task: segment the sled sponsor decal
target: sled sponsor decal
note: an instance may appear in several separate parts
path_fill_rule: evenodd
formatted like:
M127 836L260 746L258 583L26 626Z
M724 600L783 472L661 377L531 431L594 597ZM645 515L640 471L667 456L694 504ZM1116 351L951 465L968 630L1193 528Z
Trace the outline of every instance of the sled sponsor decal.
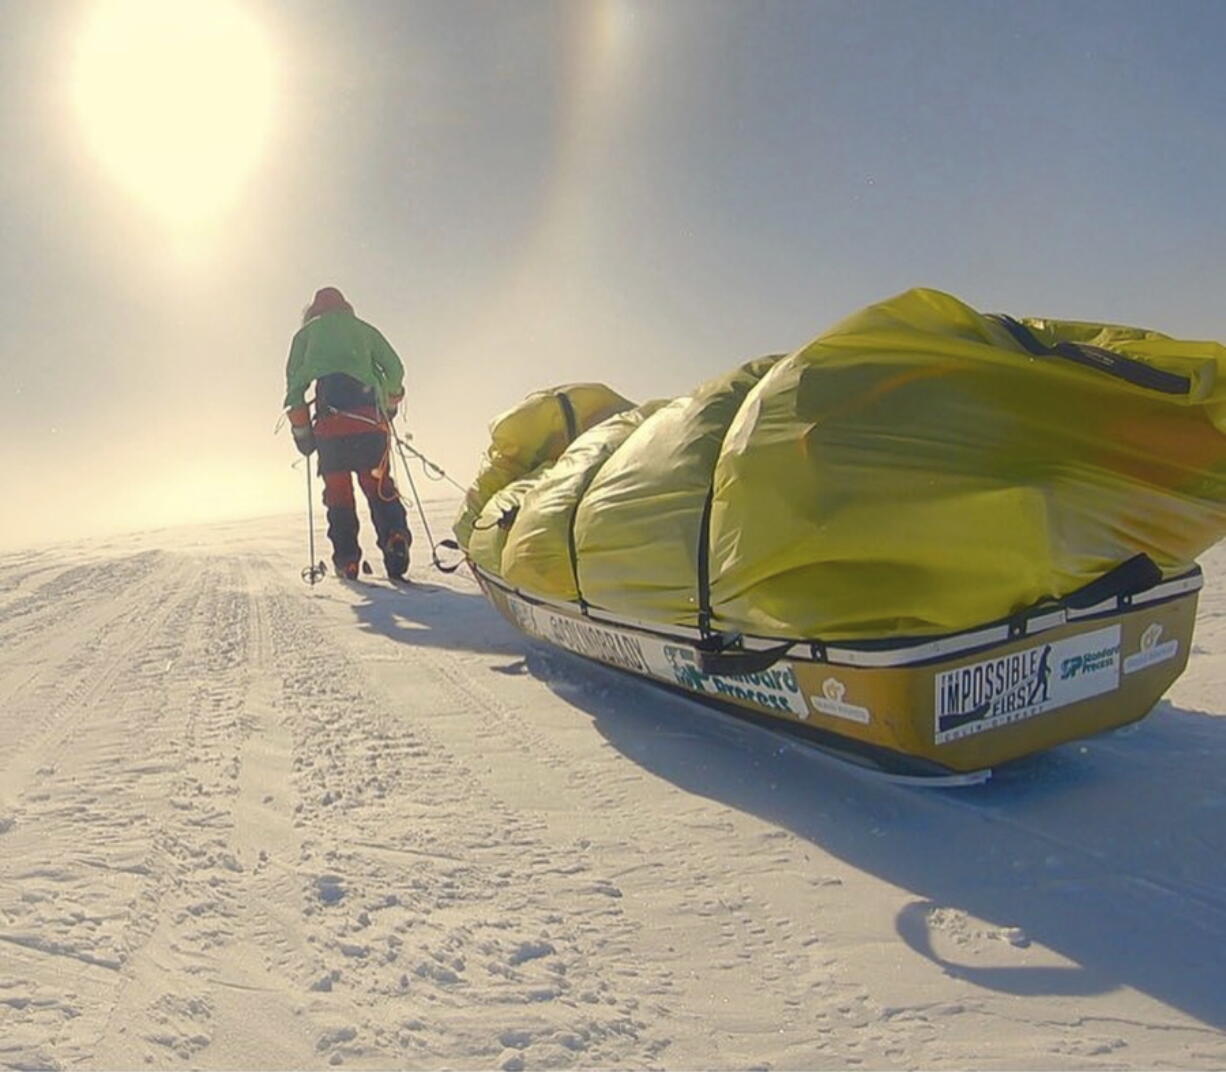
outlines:
M1128 674L1136 672L1175 657L1178 651L1178 639L1173 639L1159 644L1163 631L1163 626L1155 621L1145 629L1140 640L1140 649L1124 659L1124 673Z
M540 608L533 608L538 625L537 634L573 652L640 673L650 673L651 669L645 658L640 640L636 636L586 621L572 618Z
M823 714L864 724L870 723L870 711L865 707L845 702L846 687L838 678L830 677L822 683L822 695L812 695L808 698L814 709Z
M569 651L641 673L651 673L651 668L642 654L642 647L637 636L604 626L597 626L581 618L569 618L546 607L538 607L516 596L507 595L506 604L516 625L534 637L548 640Z
M651 669L644 657L639 639L633 635L550 611L547 607L535 605L509 594L505 597L511 617L521 629L533 635L552 642L573 652L641 673L650 673Z
M534 605L508 593L505 597L510 615L518 626L526 632L579 654L695 691L727 699L755 702L768 709L791 712L806 719L810 714L791 667L782 665L754 674L723 676L706 674L699 668L695 650L554 612L546 606Z
M1121 629L1116 625L938 673L935 678L935 742L940 745L1024 719L1085 699L1111 691L1119 687Z
M644 642L644 649L653 675L684 688L734 702L750 702L772 710L790 712L802 719L809 718L809 712L792 667L782 662L760 672L738 675L715 675L706 673L700 668L695 651L691 648L658 642Z

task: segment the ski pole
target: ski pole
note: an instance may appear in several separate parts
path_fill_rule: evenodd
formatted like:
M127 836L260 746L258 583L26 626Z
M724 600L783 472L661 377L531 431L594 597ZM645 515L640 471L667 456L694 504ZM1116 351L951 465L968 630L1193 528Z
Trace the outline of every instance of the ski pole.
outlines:
M307 497L309 565L304 568L301 575L304 582L313 586L326 574L326 567L322 560L316 564L314 536L313 503L313 494L310 457L304 458L306 473Z

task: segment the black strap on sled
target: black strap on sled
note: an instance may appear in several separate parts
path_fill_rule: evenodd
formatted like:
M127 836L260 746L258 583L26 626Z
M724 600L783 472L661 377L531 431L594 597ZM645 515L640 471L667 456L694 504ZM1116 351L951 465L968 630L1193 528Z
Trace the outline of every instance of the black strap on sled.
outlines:
M568 444L574 440L578 433L578 423L573 405L567 394L562 391L558 391L555 396L561 409L566 426Z
M1056 356L1102 372L1139 387L1166 394L1186 396L1192 393L1192 382L1190 378L1151 366L1143 362L1109 350L1087 344L1065 341L1049 347L1043 343L1024 324L1005 314L989 314L988 318L1006 329L1018 344L1034 356Z
M447 573L455 572L463 563L463 559L450 565L442 563L438 556L438 548L462 552L460 545L453 539L447 538L434 545L432 557L433 563L440 572Z
M1160 583L1162 579L1161 570L1147 554L1141 553L1121 563L1093 581L1064 597L1062 601L1067 607L1074 609L1086 609L1111 599L1134 594Z
M586 608L586 603L579 588L578 575L578 562L574 530L577 508L576 503L576 509L572 511L567 528L568 550L576 591L578 595L577 601L581 609ZM565 423L568 445L575 440L579 432L578 422L574 407L568 395L563 391L557 391L555 395L561 409Z
M740 648L741 634L729 635L715 635L705 638L695 646L700 670L705 674L719 676L737 676L763 672L787 655L793 644L788 641L772 648L757 650Z
M712 614L710 598L710 520L714 491L713 486L708 489L700 519L698 538L696 566L698 621L699 630L705 635L710 629Z

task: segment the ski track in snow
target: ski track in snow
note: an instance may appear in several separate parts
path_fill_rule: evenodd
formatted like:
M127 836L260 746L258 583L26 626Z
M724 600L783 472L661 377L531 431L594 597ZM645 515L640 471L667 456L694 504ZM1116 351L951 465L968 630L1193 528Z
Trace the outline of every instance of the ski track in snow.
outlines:
M519 636L488 607L468 578L413 568L432 588L300 583L300 525L286 517L114 538L104 543L0 555L0 1067L17 1068L678 1068L1219 1068L1226 1065L1226 712L1226 552L1211 551L1191 667L1157 711L1139 726L1020 762L977 789L940 792L892 785L841 767L783 738ZM455 504L430 503L432 526L443 531Z

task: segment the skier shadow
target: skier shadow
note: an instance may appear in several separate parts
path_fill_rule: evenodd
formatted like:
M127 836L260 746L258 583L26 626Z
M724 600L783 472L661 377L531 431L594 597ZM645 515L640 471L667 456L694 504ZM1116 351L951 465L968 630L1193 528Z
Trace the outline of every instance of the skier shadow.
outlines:
M522 653L522 636L491 609L487 600L476 592L470 593L439 585L409 585L399 588L354 581L351 586L363 598L354 605L354 611L362 628L416 648L433 648L477 653L514 656Z
M899 785L853 769L775 732L708 709L686 697L555 650L532 649L526 669L591 718L597 731L624 755L675 785L779 825L850 864L915 895L893 920L897 938L948 976L1009 995L1085 996L1130 986L1219 1029L1226 1028L1226 960L1220 954L1226 932L1226 779L1226 717L1161 704L1143 723L1005 766L984 786L942 790Z

